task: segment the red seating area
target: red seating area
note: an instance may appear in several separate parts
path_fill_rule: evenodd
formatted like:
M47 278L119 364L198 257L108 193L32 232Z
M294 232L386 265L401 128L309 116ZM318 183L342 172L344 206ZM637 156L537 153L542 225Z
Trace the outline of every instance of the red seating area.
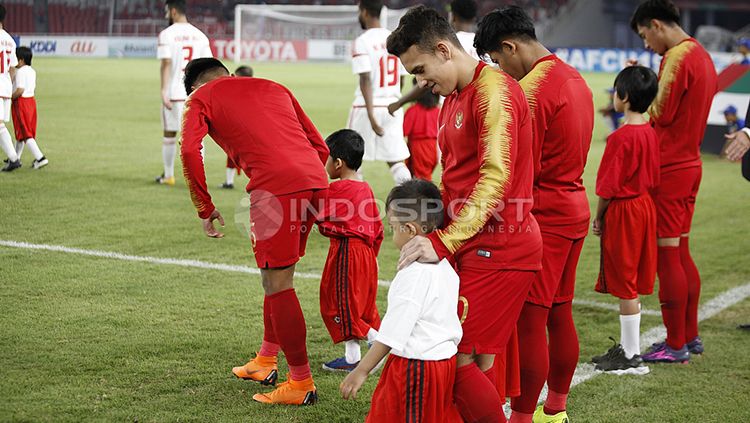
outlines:
M15 1L8 1L4 2L6 9L7 18L5 24L9 31L15 34L20 33L31 33L35 32L34 12L33 0L17 0Z
M54 2L50 1L48 5L48 32L55 34L75 33L76 34L99 34L108 32L109 20L109 13L106 7L102 7L101 2L92 1Z

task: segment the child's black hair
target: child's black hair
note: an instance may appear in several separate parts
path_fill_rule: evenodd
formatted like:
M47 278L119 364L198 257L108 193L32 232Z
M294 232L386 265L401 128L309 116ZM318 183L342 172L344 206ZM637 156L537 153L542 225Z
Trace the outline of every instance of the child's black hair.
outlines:
M419 179L411 179L393 188L386 199L386 210L400 222L419 224L425 233L431 232L441 227L444 219L443 213L444 209L439 188L431 182Z
M22 47L17 47L16 52L16 56L18 60L23 60L25 64L31 66L32 62L33 54L30 48L29 47L21 46Z
M654 71L649 68L642 66L629 66L622 70L617 76L614 83L614 89L620 99L628 99L630 110L640 113L645 113L658 93L658 79Z
M356 171L361 166L364 153L364 141L360 134L353 130L349 129L342 129L333 133L326 138L326 143L330 151L330 157L333 159L340 159L351 169Z

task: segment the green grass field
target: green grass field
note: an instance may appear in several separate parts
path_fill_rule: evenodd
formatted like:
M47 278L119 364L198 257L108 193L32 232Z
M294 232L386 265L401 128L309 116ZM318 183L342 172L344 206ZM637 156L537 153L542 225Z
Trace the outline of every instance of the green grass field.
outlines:
M357 401L341 401L337 389L342 376L319 371L322 362L342 353L342 348L332 345L318 313L318 288L315 279L299 279L296 285L308 323L308 349L321 402L309 408L263 406L251 400L253 394L267 389L232 377L231 367L245 362L258 347L262 331L262 291L258 275L145 263L0 246L0 421L141 421L362 422L378 377L371 377ZM47 168L32 172L30 153L24 152L24 168L10 174L0 174L0 240L56 245L136 255L254 266L250 243L235 220L244 223L243 190L211 190L216 204L228 221L224 240L204 237L182 178L173 189L153 184L152 179L161 172L158 64L157 60L74 60L40 58L34 61L38 74L39 144L51 162ZM702 323L702 333L707 351L688 365L655 365L646 377L602 375L572 388L568 411L573 422L750 422L750 357L747 353L750 335L734 328L739 323L750 323L750 300L745 300ZM707 156L690 245L703 278L702 302L748 281L750 184L741 180L738 165ZM258 65L255 74L279 81L291 88L324 136L345 125L356 81L346 65ZM617 313L593 306L574 307L581 345L581 363L609 347L608 336L620 336ZM597 238L589 236L578 269L577 298L615 304L614 299L592 292L599 264ZM315 233L310 239L307 256L298 264L299 271L320 273L329 242ZM363 171L379 199L384 199L393 183L384 163L366 163ZM606 130L598 118L585 179L591 197ZM214 188L224 180L224 156L215 144L207 142L208 187ZM382 280L394 276L397 251L387 238L379 258ZM587 74L598 107L602 106L614 75ZM659 316L643 316L643 331L660 324ZM644 309L658 310L657 295L644 299ZM378 295L381 314L385 309L386 290Z

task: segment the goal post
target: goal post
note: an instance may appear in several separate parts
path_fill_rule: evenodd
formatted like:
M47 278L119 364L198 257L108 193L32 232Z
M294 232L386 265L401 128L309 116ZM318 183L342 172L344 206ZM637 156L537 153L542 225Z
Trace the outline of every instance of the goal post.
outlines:
M237 4L235 8L233 49L231 57L238 63L244 61L326 61L341 61L350 60L352 44L353 40L362 33L358 18L358 6L346 5L266 5ZM384 7L381 13L381 22L383 26L392 30L396 27L401 16L405 13L406 9L389 9Z

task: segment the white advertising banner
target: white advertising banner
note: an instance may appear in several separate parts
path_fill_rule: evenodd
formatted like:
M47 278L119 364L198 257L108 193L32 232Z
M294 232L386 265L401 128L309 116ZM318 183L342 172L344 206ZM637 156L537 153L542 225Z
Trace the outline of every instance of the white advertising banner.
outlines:
M35 56L57 56L80 57L108 57L109 53L108 48L108 37L66 36L21 36L19 40L19 46L28 46L32 51Z

